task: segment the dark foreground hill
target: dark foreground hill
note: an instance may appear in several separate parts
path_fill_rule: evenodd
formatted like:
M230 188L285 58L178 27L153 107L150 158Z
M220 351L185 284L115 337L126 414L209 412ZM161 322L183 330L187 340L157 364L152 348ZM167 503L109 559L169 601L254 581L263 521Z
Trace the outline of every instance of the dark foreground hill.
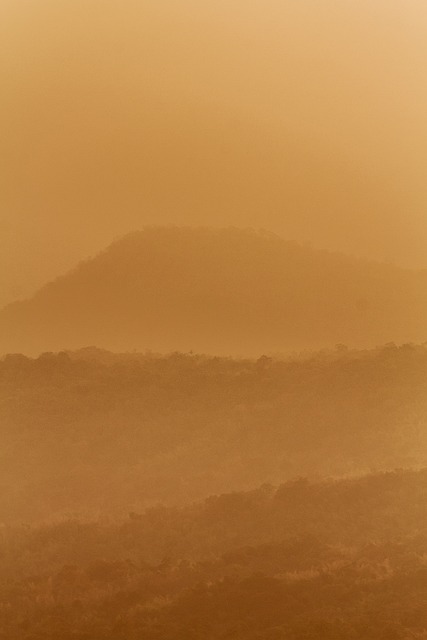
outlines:
M116 350L148 349L166 352L173 350L245 355L292 349L317 348L343 343L355 346L375 346L393 340L399 342L423 342L427 335L427 276L425 272L413 272L298 246L270 234L230 229L149 228L119 240L98 256L79 265L75 270L44 287L30 300L9 305L0 315L0 352L14 351L36 353L49 350L74 349L90 344Z
M257 360L236 360L175 353L169 356L139 355L119 355L94 349L70 353L46 354L34 360L16 354L0 361L0 522L36 520L73 514L125 514L154 503L181 504L215 493L253 488L263 483L277 483L300 476L335 476L427 464L427 350L424 346L390 346L366 352L339 350L309 355L305 359L282 361L263 357Z
M44 527L3 529L0 544L0 639L5 640L226 640L424 640L427 630L427 471L395 472L353 479L312 483L302 479L276 488L265 486L251 492L220 495L181 509L153 508L120 522L88 522L68 521Z

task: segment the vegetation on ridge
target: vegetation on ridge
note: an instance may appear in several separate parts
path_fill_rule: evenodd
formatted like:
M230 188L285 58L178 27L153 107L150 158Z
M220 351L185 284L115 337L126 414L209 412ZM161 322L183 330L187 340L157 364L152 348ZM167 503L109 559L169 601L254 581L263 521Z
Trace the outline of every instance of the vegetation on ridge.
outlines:
M0 431L2 443L0 471L0 522L101 513L126 513L155 503L182 504L215 493L253 488L263 483L275 484L300 476L335 476L426 464L427 445L427 350L424 346L388 346L369 352L338 350L286 360L263 357L253 361L175 353L165 357L148 354L116 354L94 349L75 352L43 355L35 360L12 354L0 362Z

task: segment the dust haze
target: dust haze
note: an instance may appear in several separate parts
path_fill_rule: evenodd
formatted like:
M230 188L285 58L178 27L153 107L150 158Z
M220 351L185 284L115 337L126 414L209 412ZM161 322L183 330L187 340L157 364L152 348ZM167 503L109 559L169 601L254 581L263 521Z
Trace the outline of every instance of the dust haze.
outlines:
M3 304L33 294L38 287L131 230L154 224L263 227L296 242L418 268L426 268L425 247L427 239L425 173L426 125L426 9L421 1L331 2L234 2L116 2L27 0L18 3L4 0L0 7L1 137L1 263L0 300Z
M427 633L427 224L426 214L427 10L422 0L271 0L261 1L149 0L2 0L0 7L0 467L0 640L425 640Z

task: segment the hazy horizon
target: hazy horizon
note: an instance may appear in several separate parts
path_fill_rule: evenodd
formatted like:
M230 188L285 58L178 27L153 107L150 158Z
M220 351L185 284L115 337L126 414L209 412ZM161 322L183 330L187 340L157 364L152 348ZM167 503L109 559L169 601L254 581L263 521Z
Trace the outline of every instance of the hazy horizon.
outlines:
M387 343L425 343L427 335L427 271L419 272L348 257L344 254L316 250L286 241L276 234L233 228L151 226L120 238L93 258L83 262L39 290L35 296L0 310L0 353L15 352L29 354L82 348L91 344L114 351L150 350L163 353L178 351L227 356L245 356L329 348L340 343L352 348L371 348Z
M425 167L427 92L424 77L427 64L426 7L418 1L340 3L336 0L295 2L215 3L127 0L99 5L90 0L21 2L3 1L0 8L0 70L4 92L1 108L0 305L33 293L35 289L103 248L116 237L149 224L204 225L264 228L299 243L416 268L427 268L426 248L427 241Z

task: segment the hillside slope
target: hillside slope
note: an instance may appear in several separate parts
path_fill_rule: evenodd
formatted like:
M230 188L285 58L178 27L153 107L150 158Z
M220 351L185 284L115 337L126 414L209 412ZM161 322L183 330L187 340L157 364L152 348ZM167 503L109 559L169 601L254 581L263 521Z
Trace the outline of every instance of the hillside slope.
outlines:
M119 239L99 255L79 265L76 269L42 288L32 299L10 305L0 313L0 352L16 351L28 353L78 348L91 344L115 350L151 349L156 351L189 350L222 354L260 354L264 352L330 346L340 342L355 346L373 346L391 341L402 342L423 342L427 335L427 277L425 272L414 272L298 246L267 233L230 229L148 228Z
M154 508L121 522L62 522L51 526L5 528L0 539L0 639L5 640L94 640L136 640L143 637L155 640L348 640L422 640L426 635L427 568L426 563L427 535L426 503L427 493L427 471L397 472L335 482L310 483L302 480L277 487L263 487L248 493L223 494L182 509Z

